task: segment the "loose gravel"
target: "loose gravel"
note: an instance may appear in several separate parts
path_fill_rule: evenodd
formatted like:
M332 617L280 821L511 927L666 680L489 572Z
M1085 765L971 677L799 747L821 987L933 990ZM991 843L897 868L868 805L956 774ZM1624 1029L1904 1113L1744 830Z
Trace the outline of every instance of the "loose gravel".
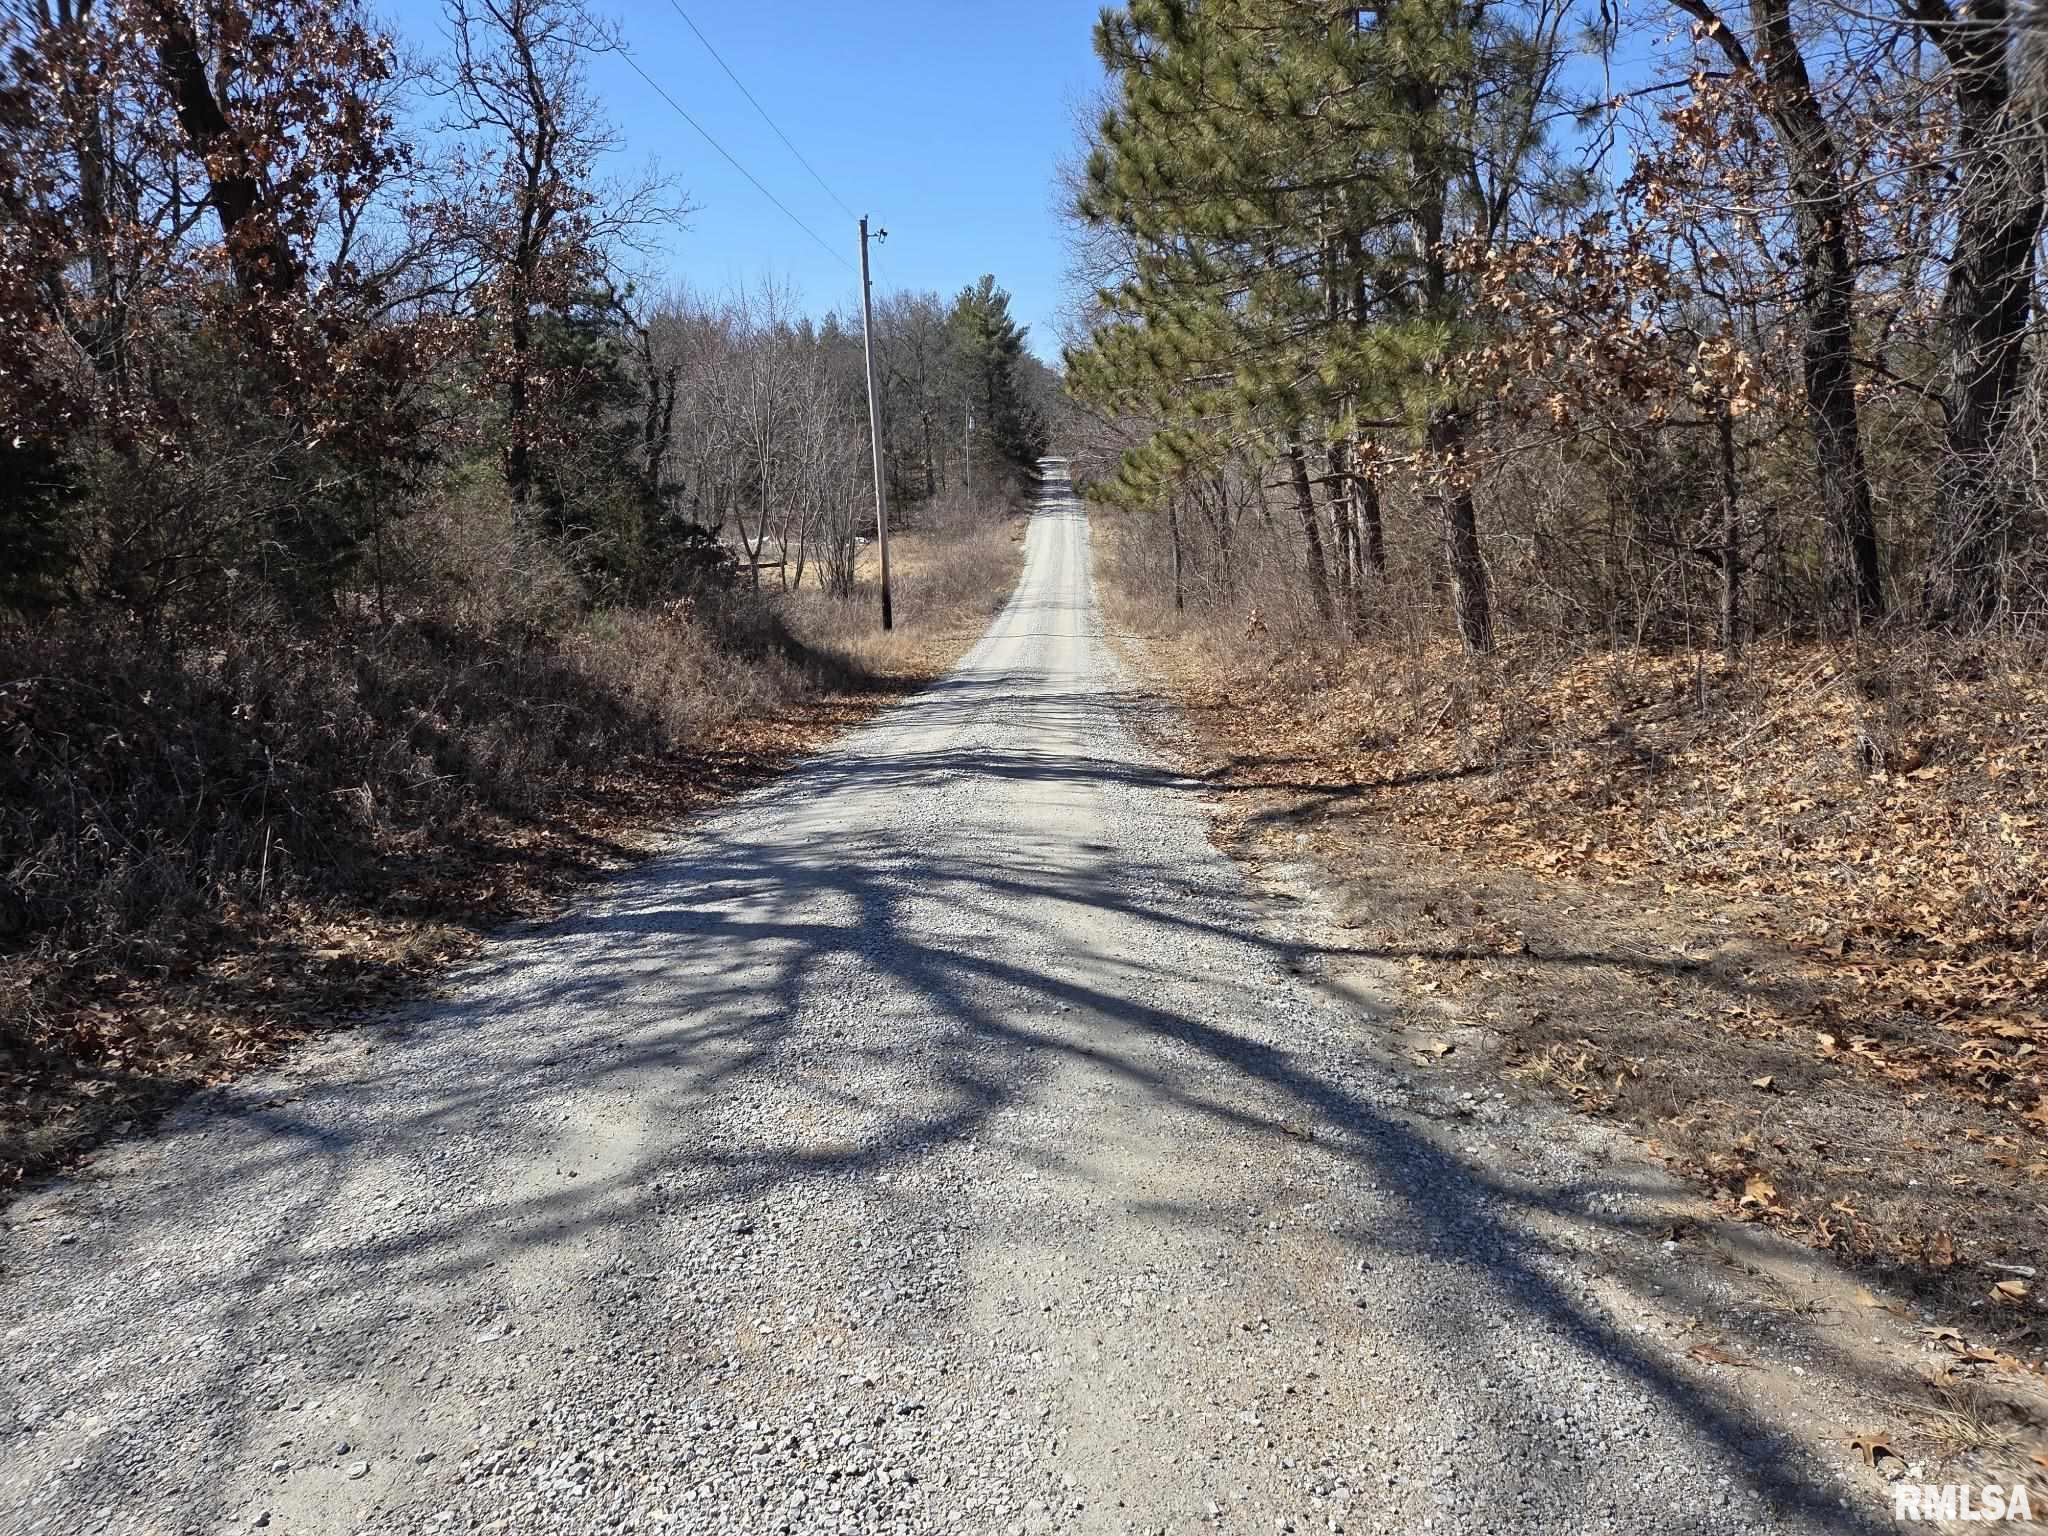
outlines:
M1131 733L1134 696L1100 634L1082 510L1055 493L1035 518L1019 592L954 676L763 790L734 801L566 920L500 938L445 1001L303 1052L290 1069L213 1093L75 1180L17 1204L1 1249L0 1528L25 1532L1482 1532L1786 1532L1860 1528L1839 1468L1602 1300L1565 1220L1631 1218L1631 1167L1594 1143L1472 1093L1441 1104L1358 1045L1374 1010L1323 985L1324 959L1207 841L1199 797Z

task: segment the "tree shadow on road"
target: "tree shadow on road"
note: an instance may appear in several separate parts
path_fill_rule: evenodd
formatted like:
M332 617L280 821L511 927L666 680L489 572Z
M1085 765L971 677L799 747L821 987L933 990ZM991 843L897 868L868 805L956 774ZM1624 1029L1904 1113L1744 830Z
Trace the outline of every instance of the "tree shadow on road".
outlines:
M499 941L449 1005L414 1008L383 1025L354 1071L282 1095L257 1083L218 1096L219 1129L148 1175L158 1237L211 1208L259 1201L271 1213L260 1248L207 1254L130 1292L66 1344L76 1375L45 1389L85 1410L123 1389L108 1336L175 1316L210 1334L211 1347L165 1375L154 1411L220 1420L223 1457L253 1457L259 1416L244 1373L272 1345L271 1310L357 1297L369 1320L471 1284L522 1254L555 1250L649 1216L667 1219L817 1179L869 1181L963 1140L1002 1138L1008 1112L1032 1107L1065 1066L1107 1075L1150 1116L1298 1148L1305 1122L1330 1175L1395 1191L1401 1219L1340 1240L1374 1265L1422 1261L1450 1247L1471 1272L1475 1337L1483 1310L1504 1309L1627 1379L1787 1517L1830 1529L1875 1530L1800 1458L1779 1454L1780 1426L1575 1296L1529 1218L1646 1236L1625 1171L1574 1187L1542 1187L1459 1159L1389 1103L1329 1070L1328 1042L1257 1009L1259 990L1337 956L1262 933L1230 869L1208 848L1152 834L1151 821L1187 817L1215 788L1164 769L1131 741L1116 694L1048 688L1037 675L988 670L947 681L772 788L740 799L666 855L623 875L584 911ZM652 1138L621 1166L540 1189L435 1190L435 1155L444 1138L526 1134L548 1146L545 1120L568 1083L582 1096L658 1092L677 1114L715 1114L722 1135ZM977 808L1001 784L1112 796L1111 833L1082 845L1056 828L1008 845ZM832 1121L806 1137L749 1106L804 1073L819 1081ZM1203 954L1236 968L1216 1006L1189 1004L1189 964ZM393 1178L422 1197L402 1212L366 1217L363 1190ZM831 1026L851 1006L903 1022L900 1040ZM77 1477L137 1453L132 1437L104 1434ZM1707 1511L1644 1512L1643 1529L1706 1529ZM1193 1227L1226 1233L1241 1216L1191 1205L1176 1213ZM930 799L934 819L911 836L893 808ZM1084 946L1113 930L1114 964ZM1453 1400L1468 1387L1447 1371L1440 1390ZM1057 608L1021 620L1061 624Z

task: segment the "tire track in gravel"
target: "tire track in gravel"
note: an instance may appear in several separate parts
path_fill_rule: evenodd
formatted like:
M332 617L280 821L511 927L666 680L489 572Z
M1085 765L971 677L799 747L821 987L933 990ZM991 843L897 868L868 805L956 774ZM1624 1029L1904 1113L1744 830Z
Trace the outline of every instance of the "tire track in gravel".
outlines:
M1018 592L950 678L702 823L569 918L498 939L443 1002L303 1053L289 1070L206 1096L162 1130L18 1207L3 1249L0 1526L25 1532L888 1531L1811 1531L1865 1528L1812 1435L1649 1349L1589 1287L1563 1223L1643 1221L1633 1165L1543 1124L1470 1123L1453 1146L1415 1124L1409 1090L1356 1045L1388 1001L1324 986L1325 954L1208 843L1199 795L1132 735L1135 697L1101 637L1084 512L1055 482L1034 521Z

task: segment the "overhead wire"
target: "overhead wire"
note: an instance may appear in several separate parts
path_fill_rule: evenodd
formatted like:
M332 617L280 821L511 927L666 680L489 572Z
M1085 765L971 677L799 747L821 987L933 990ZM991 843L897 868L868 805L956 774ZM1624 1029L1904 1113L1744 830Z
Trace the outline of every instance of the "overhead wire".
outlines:
M683 120L759 192L833 259L850 270L854 270L851 262L792 211L687 111L626 51L621 49L619 55Z
M694 34L706 50L790 152L831 200L850 218L858 219L858 215L838 195L774 120L677 0L668 0L672 7Z

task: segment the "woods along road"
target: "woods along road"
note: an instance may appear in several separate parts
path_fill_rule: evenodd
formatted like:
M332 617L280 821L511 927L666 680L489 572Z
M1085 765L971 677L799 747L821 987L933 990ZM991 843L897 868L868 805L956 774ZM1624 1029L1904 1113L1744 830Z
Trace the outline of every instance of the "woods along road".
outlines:
M1209 844L1202 794L1132 732L1141 703L1105 643L1093 596L1086 515L1054 480L1033 521L1017 593L953 675L762 789L729 803L565 919L500 937L443 1000L302 1051L290 1068L210 1094L76 1180L23 1201L1 1249L0 1528L10 1531L1269 1531L1738 1531L1858 1529L1863 1517L1819 1459L1627 1318L1591 1277L1584 1226L1629 1227L1635 1169L1554 1115L1467 1095L1447 1132L1409 1083L1364 1046L1386 1001L1332 981L1330 945Z

